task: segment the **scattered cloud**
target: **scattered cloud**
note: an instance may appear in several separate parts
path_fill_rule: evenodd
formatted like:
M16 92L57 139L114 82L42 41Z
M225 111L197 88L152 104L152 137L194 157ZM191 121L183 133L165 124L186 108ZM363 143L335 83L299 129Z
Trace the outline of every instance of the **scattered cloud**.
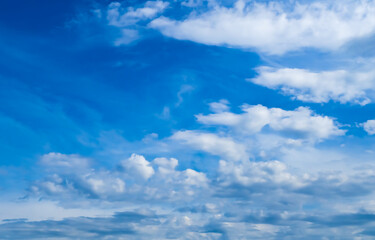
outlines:
M234 239L250 236L254 239L262 239L266 236L270 239L313 239L325 237L360 237L367 233L361 231L365 228L370 229L374 227L374 213L366 208L369 202L363 202L364 197L373 198L374 190L373 172L364 169L349 175L342 172L322 173L315 175L297 173L281 161L256 162L247 160L239 162L221 160L215 177L210 182L205 174L189 169L182 171L175 170L178 165L178 159L156 158L151 162L155 169L155 173L151 178L155 185L145 184L138 186L139 190L127 192L117 206L122 206L139 191L142 195L164 191L172 186L169 197L159 201L155 197L145 205L138 199L131 204L126 204L131 210L112 210L112 214L108 214L108 210L103 212L93 210L69 210L64 214L65 218L34 221L26 219L5 219L0 225L0 232L4 239L47 238L59 238L64 239L84 236L88 239L106 238L111 239L145 239L156 236L162 239L171 238L184 239L188 237L194 239ZM191 198L193 191L204 185L203 191ZM353 210L346 207L349 202L353 206L358 204L359 208ZM42 207L49 202L42 200L36 205ZM109 198L104 203L108 207L113 199ZM325 210L320 214L316 213L317 208ZM181 201L173 204L179 194ZM336 207L341 204L345 207L341 210ZM150 190L151 185L158 188ZM336 200L326 202L327 198ZM84 217L76 214L91 215ZM199 195L199 202L195 201Z
M139 21L151 19L155 17L160 13L164 11L168 4L167 2L159 1L147 1L143 7L136 8L130 7L126 8L122 7L122 4L118 2L113 2L109 4L107 12L107 16L108 24L112 26L120 27L124 27L131 26L139 22Z
M287 68L278 69L269 67L261 67L257 69L258 75L254 78L247 80L256 84L281 91L284 95L290 95L294 98L301 101L308 102L325 103L331 100L339 102L343 104L350 103L365 105L371 102L369 95L375 85L375 71L372 70L368 71L353 72L349 70L343 70L313 72L305 69Z
M59 168L60 170L63 169L70 169L68 170L74 169L78 170L79 169L83 169L88 168L90 164L90 160L87 158L85 158L75 154L68 155L59 153L52 152L42 156L40 160L40 164L44 166L48 167L48 169L54 169Z
M107 25L115 28L119 29L119 36L117 36L113 42L115 46L127 45L141 38L142 36L141 31L147 23L156 17L164 11L168 7L169 3L161 1L146 1L142 6L134 7L130 6L126 7L127 3L113 2L108 5L106 9L96 9L95 12L97 18L101 19L105 19Z
M375 133L375 120L369 120L364 123L362 125L365 131L370 135L374 135Z
M287 168L286 165L278 161L258 162L243 161L243 162L239 164L234 162L230 162L221 160L219 164L219 169L221 181L220 180L221 184L228 186L235 184L239 184L244 186L261 185L264 190L266 185L274 187L276 186L286 184L284 185L296 186L301 185L300 180L295 176L287 172Z
M213 102L209 103L209 107L212 112L218 112L216 113L223 112L227 112L229 109L229 101L225 99L222 99L218 102Z
M242 108L243 113L237 114L226 111L204 115L200 114L196 116L198 121L199 122L208 125L222 125L234 129L238 134L247 135L253 135L260 132L268 127L270 131L286 136L292 139L308 139L312 141L318 141L336 136L344 135L345 131L339 128L338 124L330 117L318 115L308 108L304 107L300 107L294 110L285 110L278 108L270 108L260 105L243 105Z
M84 81L90 93L82 97L78 86L56 80L56 84L68 87L52 91L57 85L45 86L44 78L20 95L4 88L6 104L1 107L4 122L19 126L16 130L30 130L33 134L18 147L28 146L31 138L40 135L50 135L46 141L37 141L40 158L19 168L3 167L0 176L6 182L0 187L3 197L0 202L0 238L7 239L284 239L370 239L375 233L375 177L371 137L362 134L346 136L345 126L332 116L341 116L353 104L364 106L373 100L375 71L371 68L374 59L341 60L351 66L333 70L320 70L323 63L310 69L308 55L336 57L363 40L368 46L375 33L375 0L333 2L329 1L255 1L239 0L235 2L209 0L158 1L134 1L99 3L83 25L91 28L106 41L110 39L117 46L130 44L156 30L169 37L210 45L244 49L277 56L266 56L283 66L284 59L293 66L294 57L306 60L307 68L256 67L258 75L248 81L278 91L300 101L286 104L262 95L263 105L243 105L237 110L225 99L246 91L237 91L245 82L228 89L227 81L242 75L236 70L237 60L256 65L262 60L239 51L158 39L160 35L139 45L118 49L103 44L97 53L97 47L77 52L70 45L68 59L81 54L90 57L86 67L75 70L83 76L85 69L94 69L99 60L98 71L88 73L102 78L110 70L114 85L107 90L98 82ZM176 67L185 71L196 71L197 81L183 83L167 100L151 93L175 86ZM53 102L35 115L41 104L28 105L15 107L28 92L34 92ZM189 60L189 64L170 63L181 59L180 54L197 50L182 57L196 57L199 50L212 56L208 66ZM346 105L328 116L321 114L324 104L314 109L315 104L296 107L301 102L325 103L331 101ZM210 112L196 114L196 123L188 113L207 99L222 99L208 104ZM256 104L257 97L270 91L250 84L251 89L261 91L253 96L236 96L235 102L247 99ZM5 149L22 139L10 129L4 139ZM225 62L225 74L213 89L210 82L201 83L198 79L219 76ZM357 125L371 135L375 135L375 119ZM28 186L23 193L9 193L8 178L17 183L17 190ZM56 110L64 114L52 121L40 121ZM73 85L79 92L72 97L63 96ZM230 51L232 58L224 62L216 62L211 59L225 57ZM60 129L55 135L39 129ZM135 94L143 104L133 104ZM68 139L64 131L75 128ZM75 103L78 98L92 107ZM292 51L300 51L308 50L302 53L283 55ZM98 103L92 96L103 96ZM59 153L63 149L77 154ZM85 125L92 122L93 127L88 130ZM161 48L150 57L156 46ZM359 141L369 141L359 147ZM25 90L29 83L18 88ZM66 120L66 114L75 116ZM27 172L20 175L18 169ZM140 109L136 114L134 105Z
M238 160L243 159L247 159L248 157L245 146L243 144L236 142L232 139L228 137L221 137L211 133L207 133L196 131L191 131L179 131L172 135L171 138L173 140L181 141L182 143L190 146L197 150L204 151L214 155L223 157L227 159Z
M160 30L164 35L182 40L188 40L209 45L213 45L255 49L270 54L284 54L285 52L299 50L303 48L315 48L326 51L336 50L353 39L369 36L374 33L375 25L375 18L372 13L375 9L375 2L370 0L364 1L346 1L338 3L328 2L307 2L303 3L295 2L290 3L278 2L250 2L239 0L231 7L220 6L216 5L206 12L199 14L192 13L187 18L180 20L175 20L161 16L150 23L150 27Z
M118 163L116 168L111 170L99 169L88 167L76 171L76 165L68 166L64 169L60 168L49 169L49 165L45 165L45 171L49 172L46 177L39 179L33 183L29 190L29 196L43 196L58 200L66 199L65 200L78 198L85 199L99 199L109 201L143 201L147 201L153 199L167 198L173 196L172 201L178 201L185 195L193 196L195 192L207 187L209 181L205 174L192 169L176 170L178 164L178 160L174 158L156 158L151 162L147 161L143 155L132 154L130 157ZM68 155L53 153L42 156L42 160L54 156L62 156L66 159L73 158L72 162L81 157L74 155Z

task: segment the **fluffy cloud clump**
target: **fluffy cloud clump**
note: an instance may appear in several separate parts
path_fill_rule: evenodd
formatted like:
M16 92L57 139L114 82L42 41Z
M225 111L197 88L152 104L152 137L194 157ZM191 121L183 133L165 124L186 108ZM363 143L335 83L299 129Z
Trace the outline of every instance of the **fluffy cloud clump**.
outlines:
M370 103L369 93L372 92L375 85L375 72L372 70L366 71L354 72L347 70L341 70L314 72L305 69L287 68L276 69L269 67L262 67L257 69L258 73L257 77L248 80L256 84L270 88L280 90L283 94L292 96L296 99L301 101L308 102L325 103L331 100L343 103L353 103L363 105Z
M133 174L140 177L145 180L149 179L155 172L150 163L142 156L134 154L132 154L130 158L127 159L122 162L122 166L125 170L127 172L130 174Z
M276 2L249 2L238 0L232 8L218 5L203 13L191 13L187 18L179 20L163 17L157 18L150 23L150 27L160 30L164 35L182 40L188 40L209 45L213 45L255 49L270 54L279 54L304 48L315 48L323 50L336 50L353 39L369 36L375 32L375 17L372 13L375 9L375 2L370 0L364 1L346 1L338 3L326 2L312 2L304 3L294 2L289 4Z
M370 216L375 209L371 200L375 193L372 166L337 167L344 162L341 155L321 151L315 147L325 140L342 136L346 133L333 118L317 114L309 108L301 107L291 110L254 105L242 105L240 113L230 112L229 101L221 100L208 104L213 113L196 115L197 121L203 125L199 130L181 130L164 139L160 139L163 145L171 145L170 151L183 148L192 153L206 154L216 159L217 163L200 171L193 167L180 168L178 159L171 157L158 157L148 161L144 155L132 154L118 161L113 168L95 167L95 160L76 155L53 153L45 154L40 158L41 176L30 187L26 199L35 197L54 201L68 209L74 208L78 204L87 208L98 206L117 209L103 217L73 217L62 220L30 222L23 220L14 220L0 224L0 232L5 236L15 236L14 229L20 225L24 230L19 238L26 232L39 238L41 233L32 231L33 227L56 226L64 237L85 236L92 239L104 237L111 238L142 239L158 236L162 239L168 238L185 239L187 235L192 239L239 239L243 238L262 239L299 239L309 235L313 239L329 236L337 236L337 228L341 229L342 236L360 237L369 235L371 228L375 226L375 221L335 221L335 227L325 219L335 219L339 216ZM316 209L325 209L324 218L317 214ZM54 232L46 231L46 236L53 236ZM209 164L204 157L201 165ZM86 228L78 228L81 224L85 224ZM347 210L348 202L352 208ZM327 202L327 198L336 200ZM101 230L97 232L99 222ZM184 159L185 166L189 163ZM315 167L319 163L320 169Z
M351 174L340 172L328 172L316 174L297 172L285 163L278 161L259 161L243 160L239 161L221 160L215 174L208 175L191 169L177 170L178 160L174 158L156 158L150 162L140 155L134 154L119 163L115 170L99 170L84 166L80 171L86 168L87 174L80 174L72 167L71 174L61 173L56 169L53 174L34 183L31 193L46 199L56 199L70 212L74 206L69 206L69 202L77 204L81 201L79 207L105 206L120 209L108 215L94 215L88 211L90 217L68 217L58 220L47 220L31 221L27 219L5 219L0 225L0 233L4 239L47 238L69 238L83 237L90 239L106 238L111 239L164 239L168 238L181 239L239 239L243 238L262 239L307 239L342 236L363 237L371 236L371 230L375 225L375 216L372 212L374 189L374 172L367 169L357 170ZM45 158L62 158L69 159L69 155L52 153L43 156L41 162L42 166ZM39 200L38 207L51 205L45 200ZM323 213L316 213L315 208L326 209ZM74 154L75 162L80 156ZM88 201L94 201L92 205L87 205ZM327 202L327 198L336 200Z
M229 137L224 137L216 135L212 133L208 133L196 131L179 131L172 136L170 139L180 141L189 146L193 148L207 152L214 155L221 156L228 159L236 160L247 159L248 157L246 152L246 148L243 144L236 141Z
M362 125L365 131L370 135L374 135L375 133L375 120L369 120L364 123Z
M304 107L300 107L294 110L285 110L278 108L270 108L260 105L243 105L242 108L243 113L237 114L228 111L224 111L207 115L196 115L198 122L208 125L222 125L234 129L238 134L247 135L253 135L267 130L279 134L287 136L293 139L307 139L313 141L318 141L336 136L344 135L345 131L339 128L339 127L332 118L325 116L318 115L308 108Z
M66 162L87 162L86 158L79 157L78 155L67 155L59 153L50 153L43 156L40 162L47 172L47 176L43 179L37 180L30 188L30 195L45 195L54 198L66 199L78 197L93 199L105 199L109 201L138 200L169 198L173 195L173 201L178 200L185 195L193 195L202 188L206 188L209 181L204 173L196 171L192 169L186 169L181 171L175 170L178 164L178 160L174 158L157 158L150 162L145 159L142 155L133 154L128 158L118 163L116 169L111 170L101 169L96 169L89 165L69 165L64 163L65 169L60 169L62 158ZM56 166L60 168L51 168Z

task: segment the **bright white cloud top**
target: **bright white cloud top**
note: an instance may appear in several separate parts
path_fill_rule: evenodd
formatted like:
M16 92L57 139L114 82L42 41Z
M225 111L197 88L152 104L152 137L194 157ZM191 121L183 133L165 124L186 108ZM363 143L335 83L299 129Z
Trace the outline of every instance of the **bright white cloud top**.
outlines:
M375 133L375 120L369 120L364 123L362 125L365 131L370 135L374 135Z
M254 83L273 89L279 90L284 94L293 96L296 99L306 102L326 103L331 100L345 104L346 103L353 103L363 105L365 105L371 102L370 96L375 86L375 70L354 72L346 70L341 70L314 72L305 69L287 68L276 69L269 67L261 67L257 69L258 76L247 80Z
M270 108L260 105L253 106L243 105L242 109L244 113L240 114L236 114L229 112L223 112L206 115L197 115L197 120L203 124L216 125L224 125L234 128L239 134L250 135L257 133L266 127L269 127L272 131L294 135L298 138L306 138L314 140L320 140L336 136L344 135L345 131L340 129L331 117L316 115L309 109L304 107L300 107L292 111L288 111L278 108Z
M192 13L188 18L181 20L176 20L164 17L157 18L151 22L150 26L161 31L164 35L181 40L188 40L210 45L225 46L254 49L270 54L280 54L305 48L315 48L323 50L336 50L353 39L369 36L375 32L375 17L373 13L375 9L375 1L354 1L334 2L326 1L306 3L292 2L294 3L272 2L263 3L257 2L249 2L240 0L232 7L225 7L217 5L207 12L201 13Z

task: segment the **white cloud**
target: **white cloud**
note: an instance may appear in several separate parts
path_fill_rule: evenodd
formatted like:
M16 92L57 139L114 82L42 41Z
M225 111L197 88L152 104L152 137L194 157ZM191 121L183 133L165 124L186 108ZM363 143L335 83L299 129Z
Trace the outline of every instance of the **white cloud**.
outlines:
M49 176L43 180L39 180L34 183L30 189L31 193L35 195L47 195L51 197L60 196L61 200L69 198L76 195L80 195L91 198L110 199L114 198L120 194L125 193L126 187L125 181L115 174L115 173L107 171L96 171L92 170L85 173L74 173L68 174L64 172L56 172L51 176Z
M329 138L335 136L343 135L346 131L339 129L339 128L332 118L316 114L308 108L304 107L300 107L294 110L289 111L278 108L270 108L260 105L251 106L243 104L242 109L245 113L238 114L227 112L223 112L206 115L197 115L197 120L201 123L208 125L224 125L236 129L237 132L244 135L251 135L262 131L267 126L272 130L281 134L285 134L291 138L296 138L309 139L314 141Z
M150 23L150 27L160 30L164 35L182 40L189 40L204 44L246 48L254 48L270 54L282 54L286 52L308 47L318 48L324 50L336 50L352 39L364 37L373 33L375 28L375 2L371 0L357 1L321 2L300 3L294 0L291 4L275 2L261 3L238 0L233 7L228 8L217 5L203 14L193 13L184 20L175 20L164 17L157 18Z
M129 174L136 177L140 177L144 179L145 180L149 179L154 173L154 170L151 165L143 156L135 154L132 154L131 157L123 161L122 160L122 165L128 174Z
M208 181L208 180L205 174L191 169L188 169L184 171L185 179L185 183L189 185L192 185L203 186L207 185Z
M53 168L48 170L51 174L33 183L29 190L31 196L47 196L53 199L55 198L61 201L67 201L79 197L105 200L112 202L125 199L130 202L134 200L138 201L142 200L157 199L170 199L172 201L178 201L187 197L186 195L192 196L201 189L207 187L209 182L205 173L191 169L177 170L178 160L174 158L156 158L151 162L147 161L142 155L133 154L127 159L120 162L116 169L112 170L98 169L92 169L86 168L76 172L73 165L70 169ZM49 168L49 165L44 165Z
M88 196L95 197L99 196L104 198L125 192L125 182L113 173L108 171L98 170L92 169L87 158L74 154L69 155L58 153L50 153L42 156L40 162L44 167L47 172L51 172L52 174L42 181L38 181L31 187L31 191L35 193L39 193L43 192L49 195L65 195L69 196L69 194L79 192Z
M130 7L124 8L121 3L117 2L113 2L109 4L106 13L106 19L109 26L112 26L120 29L120 36L114 40L114 45L117 46L129 44L137 40L141 37L139 29L143 25L142 22L149 21L154 18L159 14L163 12L169 5L167 2L159 1L147 1L142 7L136 8ZM101 17L101 14L98 16Z
M59 153L52 152L42 156L40 162L41 164L49 167L50 168L65 168L78 170L79 169L84 169L88 167L90 163L90 160L88 159L75 154L68 155Z
M178 160L174 158L156 158L151 162L158 166L157 173L156 172L157 177L161 178L163 182L169 182L169 184L180 184L180 186L189 186L206 187L209 181L208 180L205 173L199 172L192 169L187 169L183 171L178 171L174 169L178 166Z
M221 160L219 164L219 175L221 183L228 186L234 183L240 184L246 186L250 186L255 184L268 185L273 187L282 185L291 186L302 186L302 181L287 171L286 165L278 161L258 162L243 161L241 164Z
M245 146L240 143L235 142L234 140L229 137L221 137L211 133L207 133L195 131L179 131L174 134L171 137L172 140L178 140L198 150L205 151L214 155L220 156L227 159L238 160L243 159L247 159L248 157Z
M350 172L345 172L338 170L325 170L313 173L309 169L301 170L297 170L279 161L269 161L263 162L243 161L239 163L221 160L219 163L218 176L218 183L221 187L220 191L223 196L246 196L250 199L257 199L263 201L267 205L273 205L275 198L282 198L286 195L289 202L297 201L306 204L310 201L315 202L328 197L332 199L338 198L349 201L352 196L366 196L375 190L371 186L374 181L373 176L373 171L366 170L363 166ZM331 202L325 204L334 206L336 204ZM298 160L304 161L303 156Z
M368 96L368 92L373 90L375 86L375 71L371 70L372 71L353 72L346 70L325 71L319 72L312 72L304 69L286 68L277 69L269 67L261 67L257 69L259 75L256 77L248 80L252 82L272 89L279 89L283 94L290 95L299 100L307 102L312 102L323 103L332 100L342 103L346 103L350 102L362 105L368 104L370 100Z
M106 171L107 172L100 172L99 174L95 173L90 173L86 175L82 178L82 184L95 194L101 197L109 195L114 195L125 192L125 182L121 179L118 177L111 175L111 173Z
M155 158L153 161L154 164L158 166L158 172L163 175L168 174L174 173L176 168L178 164L178 160L174 158L169 158L171 159L165 158Z
M144 4L144 6L139 8L135 9L131 7L124 9L119 2L113 2L108 6L107 15L108 24L112 26L121 27L125 27L133 25L140 21L154 18L160 13L164 11L164 9L168 6L168 2L158 1L149 1Z
M219 102L215 102L209 103L210 110L213 112L225 112L229 110L229 101L225 99L221 99Z
M375 133L375 120L369 120L364 123L362 125L365 131L370 135L374 135Z

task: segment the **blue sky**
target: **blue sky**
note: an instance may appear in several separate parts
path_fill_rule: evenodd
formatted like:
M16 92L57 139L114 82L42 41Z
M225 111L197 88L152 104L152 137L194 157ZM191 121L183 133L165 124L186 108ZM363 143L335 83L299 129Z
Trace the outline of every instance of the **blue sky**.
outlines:
M370 239L375 235L375 163L375 138L375 77L374 65L375 1L246 1L192 0L170 1L94 1L90 0L48 1L5 1L0 4L0 235L4 239Z

